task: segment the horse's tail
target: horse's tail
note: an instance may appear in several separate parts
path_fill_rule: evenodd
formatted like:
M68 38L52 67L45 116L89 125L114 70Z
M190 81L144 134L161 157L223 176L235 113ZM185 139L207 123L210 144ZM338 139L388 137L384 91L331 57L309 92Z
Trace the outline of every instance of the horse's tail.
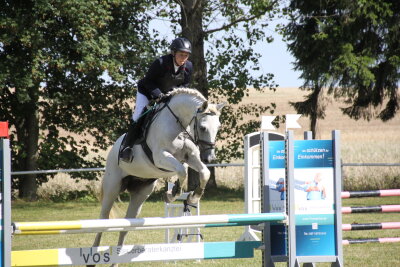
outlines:
M122 202L119 198L118 196L118 203L114 203L110 211L109 217L110 219L121 218L121 214L123 214L123 211L118 204Z
M109 219L112 219L121 218L123 211L118 204L122 203L122 202L119 196L118 197L116 201L115 200L111 208L109 215ZM102 198L104 193L102 189L101 192L100 196L101 196ZM103 189L103 181L102 183L102 187Z
M114 204L116 203L114 203L110 211L109 215L109 219L113 219L118 218L118 214L121 214L121 209ZM104 192L103 188L104 184L104 179L102 179L99 192L98 193L98 200L101 204L102 203L104 196Z
M98 197L99 202L102 203L104 195L103 188L104 179L102 179L101 182L100 188L99 192L100 190Z

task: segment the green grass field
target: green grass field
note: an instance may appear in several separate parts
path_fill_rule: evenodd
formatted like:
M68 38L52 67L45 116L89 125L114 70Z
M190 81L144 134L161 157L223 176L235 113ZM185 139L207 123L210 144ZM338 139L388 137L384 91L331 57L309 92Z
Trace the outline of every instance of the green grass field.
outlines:
M12 204L12 221L30 221L63 220L97 219L101 205L91 202L73 202L61 203L43 202L29 203L17 201ZM376 244L377 243L365 244L344 246L344 256L345 266L386 266L400 266L400 243ZM46 236L15 236L12 241L13 250L73 247L90 247L94 239L95 234L76 234L72 235ZM243 213L244 208L243 197L243 192L239 190L227 190L221 189L217 194L208 192L201 203L201 214L228 214ZM214 266L261 266L261 251L257 251L254 259L217 260L207 261L182 261L175 263L158 262L148 263L122 264L121 266ZM243 227L228 227L226 228L212 228L202 229L201 232L204 237L204 241L235 241L243 233ZM369 214L353 214L343 215L343 223L363 223L400 221L400 213L371 213ZM126 244L164 243L164 231L147 230L130 232L127 238ZM343 206L369 206L387 204L400 204L400 197L387 197L385 198L373 198L347 199L343 200ZM363 231L343 232L343 239L382 237L400 237L399 230L375 230L373 231ZM164 204L159 200L159 194L144 204L141 217L164 217ZM103 236L102 245L113 245L117 243L118 233L105 233ZM127 203L118 204L122 210L126 209ZM319 264L316 266L331 266L327 264ZM278 263L277 266L287 266L283 263Z

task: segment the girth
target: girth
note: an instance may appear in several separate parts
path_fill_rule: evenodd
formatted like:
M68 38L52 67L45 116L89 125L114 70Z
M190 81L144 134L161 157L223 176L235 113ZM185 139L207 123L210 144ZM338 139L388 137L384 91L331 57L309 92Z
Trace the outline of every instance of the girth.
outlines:
M154 160L151 149L149 147L146 141L146 139L144 139L140 144L142 148L146 155L152 163L155 166L162 171L168 172L172 172L172 171L157 167L154 162Z

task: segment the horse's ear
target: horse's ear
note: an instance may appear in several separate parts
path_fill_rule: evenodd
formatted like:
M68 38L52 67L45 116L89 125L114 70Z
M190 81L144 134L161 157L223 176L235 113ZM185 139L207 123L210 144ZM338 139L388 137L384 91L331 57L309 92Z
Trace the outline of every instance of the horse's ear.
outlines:
M220 111L221 111L221 109L226 105L225 101L224 103L217 104L217 110Z
M204 101L202 105L198 110L198 113L202 113L206 110L207 110L208 105L208 101Z

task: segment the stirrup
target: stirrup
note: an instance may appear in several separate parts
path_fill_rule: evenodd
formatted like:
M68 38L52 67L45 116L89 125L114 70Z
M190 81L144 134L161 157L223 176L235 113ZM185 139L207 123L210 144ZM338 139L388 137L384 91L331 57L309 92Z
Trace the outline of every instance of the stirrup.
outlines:
M125 162L129 163L132 162L133 158L133 150L130 146L126 147L121 151L120 155L120 159Z

